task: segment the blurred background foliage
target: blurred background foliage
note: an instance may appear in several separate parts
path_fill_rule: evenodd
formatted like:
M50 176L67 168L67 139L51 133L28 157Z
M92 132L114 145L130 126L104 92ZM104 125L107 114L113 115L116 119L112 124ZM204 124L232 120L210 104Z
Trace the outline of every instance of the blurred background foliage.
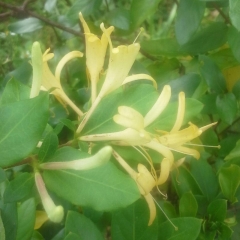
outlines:
M55 56L49 63L54 70L58 61L69 51L78 50L85 52L84 37L78 16L80 10L93 32L101 35L100 23L104 22L105 26L113 25L115 29L113 36L113 45L126 44L136 41L141 44L140 54L130 73L147 73L154 77L158 84L159 91L166 84L170 84L172 88L172 100L176 100L179 92L184 90L187 98L194 98L203 103L203 111L192 121L200 127L207 123L217 121L218 125L204 133L201 139L204 144L215 145L221 145L221 149L211 148L206 149L199 162L187 160L186 166L172 172L172 180L167 188L169 192L169 200L162 205L169 216L193 217L197 214L198 218L203 220L201 233L190 235L189 239L239 239L239 223L240 217L239 208L240 192L238 187L240 183L240 116L239 112L240 84L240 2L236 0L108 0L45 0L20 1L9 0L0 2L0 97L9 80L13 78L18 82L30 86L32 73L31 64L31 46L34 41L40 41L43 52L50 47ZM66 92L79 106L83 107L89 99L88 81L86 72L85 59L81 58L73 61L66 66L62 74L62 83ZM67 113L60 104L52 100L52 107L55 114L50 123L54 126L59 123L61 118L67 118ZM73 134L66 130L59 140L65 142L61 138L66 138L66 134ZM120 212L116 213L113 217L117 223ZM54 236L50 234L48 239L62 239ZM192 211L185 209L191 203ZM149 233L148 239L157 239ZM141 26L145 30L138 36ZM167 234L160 239L169 239ZM180 236L173 239L188 239ZM47 234L43 228L42 234L46 236ZM59 230L57 226L53 233ZM160 216L159 222L163 221Z

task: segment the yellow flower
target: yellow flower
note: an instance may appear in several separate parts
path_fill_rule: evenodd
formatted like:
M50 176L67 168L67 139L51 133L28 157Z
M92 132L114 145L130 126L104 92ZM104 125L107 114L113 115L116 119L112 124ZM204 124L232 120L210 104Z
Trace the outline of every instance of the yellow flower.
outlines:
M44 54L42 54L39 42L34 42L32 48L32 58L33 76L32 87L31 89L30 98L36 97L39 94L40 88L47 91L52 90L52 94L63 104L68 104L79 116L83 115L82 111L74 104L64 92L60 82L60 75L63 68L66 63L70 60L77 57L81 57L84 55L78 51L73 51L67 54L61 59L56 68L55 74L53 75L48 66L47 61L54 57L54 54L49 52L50 49L46 50Z

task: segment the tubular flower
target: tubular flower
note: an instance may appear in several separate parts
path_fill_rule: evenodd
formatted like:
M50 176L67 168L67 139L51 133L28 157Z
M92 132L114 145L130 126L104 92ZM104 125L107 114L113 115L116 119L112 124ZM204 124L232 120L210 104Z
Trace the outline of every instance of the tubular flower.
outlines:
M46 50L44 54L42 54L39 42L34 42L32 48L32 57L33 77L32 86L31 90L30 97L35 97L39 94L40 88L47 91L52 90L52 94L63 104L68 104L79 116L83 115L82 111L70 100L63 90L60 81L60 75L63 68L66 63L70 60L77 57L81 57L84 55L78 51L73 51L67 54L61 59L56 68L55 74L53 75L48 66L47 61L54 57L54 53L49 53L50 49Z
M49 195L47 191L43 180L42 177L39 172L36 172L35 175L35 181L43 206L46 212L49 219L54 222L57 223L61 222L64 216L64 211L62 206L56 206L53 201Z
M41 164L40 167L43 169L53 170L64 169L83 170L86 170L98 167L107 162L108 162L111 156L112 152L112 148L109 146L105 146L94 155L90 157L82 159L69 161L59 162L50 162Z

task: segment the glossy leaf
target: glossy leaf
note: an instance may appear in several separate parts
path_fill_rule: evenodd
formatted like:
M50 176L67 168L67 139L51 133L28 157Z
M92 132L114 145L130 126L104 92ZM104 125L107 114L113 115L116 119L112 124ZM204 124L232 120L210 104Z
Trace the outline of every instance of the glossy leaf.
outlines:
M16 176L8 185L5 190L4 195L4 201L5 203L10 202L16 202L21 200L25 197L29 195L32 190L34 183L33 175L26 172Z
M109 162L97 168L83 171L68 170L48 171L44 171L44 179L47 187L53 191L58 195L74 204L93 208L98 211L107 211L127 206L137 200L141 196L135 183L128 175L121 172L113 163ZM67 161L79 159L90 155L84 154L75 149L69 148L62 148L56 152L55 156L50 161Z
M196 200L194 196L191 192L185 192L180 199L179 206L179 212L181 217L195 217L198 209L198 205Z
M223 222L226 217L227 211L227 200L222 199L218 199L213 201L209 204L209 205L207 210L211 221L214 221Z
M113 240L123 240L121 239L130 240L136 240L134 239L142 240L146 239L153 240L158 240L157 223L157 219L155 219L152 225L148 227L149 211L148 207L143 199L142 199L125 208L115 212L113 212L112 219L112 223L111 232Z
M175 230L174 228L168 220L164 223L159 225L158 231L159 233L159 239L164 240L170 240L168 239L175 240L196 240L200 232L202 220L196 218L188 217L180 217L182 218L177 218L171 219L171 220L176 227L177 225L178 230Z
M177 40L180 45L187 43L197 30L199 26L204 13L205 7L205 3L204 1L192 0L181 0L178 7L177 16L175 23L175 31Z
M76 238L77 236L82 240L87 240L91 239L98 240L104 240L104 238L103 236L91 220L84 216L84 215L77 212L71 211L69 211L66 219L65 230L65 236L69 236L68 237L64 239L74 239L72 235L70 238L69 234L72 233L76 234Z
M240 2L237 0L229 0L229 13L231 20L232 23L234 27L238 29L239 32L240 30Z
M40 139L48 120L48 96L45 94L32 99L24 100L17 102L4 105L0 107L0 130L1 134L0 139L0 156L1 154L0 166L3 167L16 163L29 155L33 151L37 144ZM11 151L8 149L11 148Z
M216 104L218 112L219 115L222 120L227 123L230 124L233 122L237 113L238 108L237 101L233 93L226 93L228 94L220 95L218 96L216 100Z
M219 181L222 192L226 198L232 202L233 203L237 201L235 195L240 183L240 167L232 164L232 165L226 168L222 168L219 173Z
M220 70L216 64L207 56L203 55L202 54L199 58L200 64L201 65L200 70L202 75L210 89L214 92L219 93L224 93L226 90L226 85L225 80Z
M31 198L22 203L19 207L18 205L18 224L16 240L29 240L31 237L33 233L35 221L35 202L33 198Z

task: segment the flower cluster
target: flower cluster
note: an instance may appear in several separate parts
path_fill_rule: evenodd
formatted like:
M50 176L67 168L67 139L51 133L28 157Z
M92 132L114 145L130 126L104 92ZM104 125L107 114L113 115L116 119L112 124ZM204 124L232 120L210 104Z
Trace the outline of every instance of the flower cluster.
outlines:
M199 152L192 148L188 147L188 143L199 136L215 123L199 128L190 122L188 127L182 128L185 111L185 94L180 91L178 101L178 109L175 122L171 130L167 132L161 129L157 129L153 132L146 129L159 117L170 101L171 95L171 87L166 84L155 103L144 116L132 107L126 106L119 106L117 111L113 117L114 122L125 129L121 131L108 133L85 135L81 134L83 129L100 102L105 96L121 86L130 82L143 79L148 80L157 88L157 84L153 78L146 74L137 74L128 76L130 70L141 47L137 42L127 46L123 45L114 48L110 36L114 29L112 26L106 29L103 23L100 26L102 33L101 39L91 32L81 13L79 15L85 33L86 49L86 66L91 85L91 107L85 114L72 102L64 92L60 82L60 77L61 71L65 64L71 59L84 56L81 52L77 51L71 52L64 56L57 66L55 74L52 74L46 62L54 56L47 50L43 55L38 42L34 43L32 49L33 82L30 97L36 97L41 89L50 91L63 104L69 105L82 119L76 131L76 134L79 141L93 142L108 142L112 147L107 146L103 148L95 155L86 159L75 160L68 162L55 162L41 164L39 168L52 170L61 169L68 169L83 170L98 166L109 160L111 154L134 180L138 187L140 192L147 201L150 211L149 226L154 221L156 214L156 207L151 192L153 188L166 182L175 161L173 152L177 152L184 155L179 161L182 163L186 154L198 159L200 156ZM62 221L63 213L63 209L59 206L55 206L47 193L43 182L39 173L36 171L36 183L45 209L50 219L56 222ZM141 153L149 163L149 167L138 163L137 170L133 169L114 148L115 145L124 146L129 146L140 149ZM147 153L148 149L158 152L163 157L159 157L160 173L158 177L150 157ZM103 68L106 56L107 47L109 46L109 57L107 70L104 72ZM98 83L101 75L104 75L104 81L98 92Z

